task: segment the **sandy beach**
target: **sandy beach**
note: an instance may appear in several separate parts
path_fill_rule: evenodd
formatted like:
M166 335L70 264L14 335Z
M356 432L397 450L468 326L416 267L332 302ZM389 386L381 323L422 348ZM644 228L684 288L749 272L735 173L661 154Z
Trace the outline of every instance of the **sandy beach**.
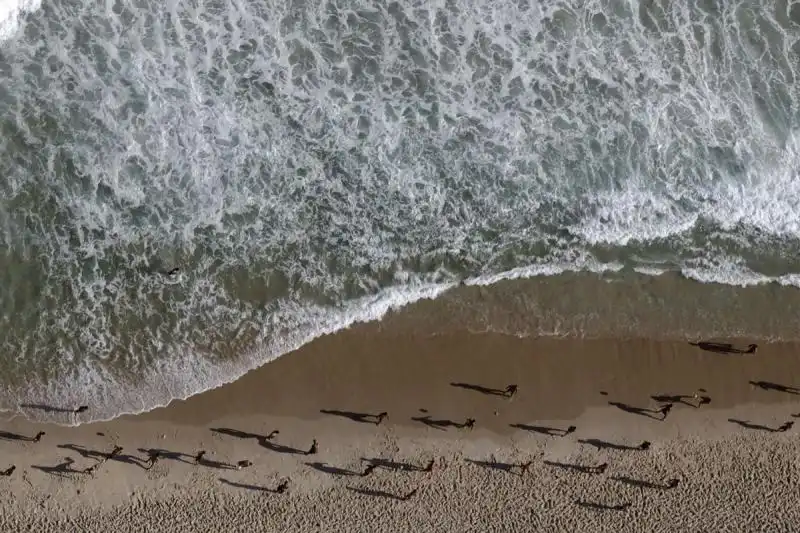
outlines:
M17 467L0 481L4 490L0 529L6 531L790 531L800 520L800 512L794 504L800 478L798 428L776 431L782 424L799 421L798 344L762 344L755 354L718 353L677 341L529 339L490 334L399 335L370 323L318 340L251 373L237 382L148 413L74 427L37 423L7 413L0 436L1 468ZM77 422L80 415L54 414L63 423ZM152 466L147 462L150 450L162 450ZM747 340L726 340L739 350L747 346ZM513 398L501 391L516 384ZM107 458L116 445L123 448L115 457ZM201 450L207 451L198 465L194 457ZM672 404L665 418L660 408ZM43 430L40 442L29 440ZM381 423L373 415L388 413ZM240 460L253 463L238 469ZM463 427L471 417L475 427Z

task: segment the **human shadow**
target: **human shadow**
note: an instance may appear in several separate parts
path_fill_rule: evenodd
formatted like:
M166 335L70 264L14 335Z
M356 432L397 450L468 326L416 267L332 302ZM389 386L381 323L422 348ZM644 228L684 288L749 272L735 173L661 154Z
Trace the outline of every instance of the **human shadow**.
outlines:
M410 419L422 423L430 427L439 430L445 431L446 429L451 427L459 429L463 429L467 428L470 429L474 427L475 421L474 419L468 418L465 422L460 423L447 419L434 419L429 415L422 417L413 417Z
M230 428L211 428L212 432L243 439L250 439L250 438L258 440L259 439L264 438L264 436L258 434L246 432Z
M305 464L318 471L332 475L358 477L365 477L372 473L373 470L379 466L375 464L368 464L366 468L362 471L350 470L333 466L323 462L311 462Z
M51 413L69 413L71 414L75 412L75 408L66 408L48 405L46 404L20 404L18 407L28 409L38 410Z
M625 445L592 438L593 439L579 439L578 442L584 444L590 445L598 449L611 449L623 451L643 451L649 449L651 444L649 441L643 441L638 445Z
M321 409L320 413L336 416L347 418L355 422L362 423L370 423L376 425L380 425L384 419L388 416L388 412L383 412L376 414L364 413L348 411L334 410Z
M512 397L517 392L517 385L510 385L503 389L497 389L474 384L458 382L452 382L449 384L453 387L461 388L478 392L487 395L502 396L508 398Z
M716 353L727 354L754 354L757 349L757 344L749 344L747 349L743 349L735 348L731 343L708 342L702 341L704 342L689 342L690 345L698 347L703 350Z
M417 493L417 488L411 491L402 495L393 494L385 491L370 489L365 489L348 486L347 489L354 492L367 496L384 498L402 501L406 501L412 498Z
M148 469L145 461L135 456L111 452L106 452L90 449L80 445L72 444L60 444L56 447L70 450L79 454L83 457L89 459L94 459L100 462L110 460L137 466L144 469Z
M259 444L266 449L279 453L301 455L311 455L315 449L314 443L309 450L304 450L285 445L279 444L267 439L263 438L259 440Z
M708 396L684 395L652 395L651 398L660 403L673 403L671 404L679 403L694 408L698 408L711 402L711 398Z
M145 454L149 457L154 457L157 459L166 459L173 460L193 465L192 456L189 454L154 448L139 448L137 451Z
M749 429L765 431L770 432L784 432L792 428L794 421L789 421L776 428L766 426L759 424L755 424L750 422L732 418L729 418L728 421L736 424L742 427Z
M510 424L510 427L543 434L551 436L555 436L564 437L576 431L577 427L575 426L570 426L566 429L562 429L549 427L529 425L525 424Z
M435 463L434 459L430 459L426 465L420 466L402 462L398 462L379 458L361 458L362 461L372 465L394 471L417 472L432 472Z
M39 470L48 474L63 477L67 476L69 474L88 474L83 470L79 470L72 467L74 463L74 459L67 457L63 462L53 466L31 465L31 468Z
M586 474L600 474L604 473L608 465L606 462L599 465L583 465L545 460L544 464L551 466Z
M288 481L285 480L281 482L275 487L271 487L247 484L236 482L223 478L218 478L221 483L234 487L258 492L262 492L278 494L282 494L288 489Z
M212 432L244 439L253 439L257 440L260 446L267 449L278 453L307 455L308 451L295 448L277 443L273 439L281 433L276 429L266 435L262 435L238 430L230 428L211 428Z
M576 505L594 510L603 511L622 511L627 509L633 505L629 502L618 504L613 505L587 501L578 499L574 501Z
M750 381L749 383L754 386L758 387L764 390L773 390L797 395L800 394L800 388L796 387L783 385L771 382L763 381Z
M492 460L489 461L475 460L467 458L466 462L485 468L499 471L514 475L521 476L526 472L532 463L532 461L520 464L514 463L509 463Z
M641 480L625 476L614 476L610 478L615 481L637 487L658 490L669 490L678 486L680 480L674 479L669 480L665 483L657 483L644 480Z
M45 435L45 432L39 432L35 437L30 437L5 431L0 431L0 439L10 440L14 440L26 442L39 442L40 438Z
M206 450L201 450L203 451L198 452L194 458L196 464L200 466L211 468L219 469L238 470L237 465L232 464L213 460L206 457Z
M629 405L624 403L609 401L608 404L629 413L647 417L656 420L663 421L671 409L672 404L668 404L658 409L643 408Z

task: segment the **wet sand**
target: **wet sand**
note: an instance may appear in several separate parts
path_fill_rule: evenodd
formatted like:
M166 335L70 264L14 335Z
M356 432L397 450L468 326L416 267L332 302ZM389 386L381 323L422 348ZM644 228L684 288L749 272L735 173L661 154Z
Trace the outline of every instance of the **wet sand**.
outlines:
M0 428L1 470L16 464L14 473L0 478L5 494L0 515L0 530L73 531L617 531L790 530L800 519L795 500L799 484L800 422L800 390L773 385L800 386L800 344L763 344L754 355L713 353L681 342L634 340L592 340L524 339L496 334L411 335L394 333L378 324L367 324L318 340L226 386L148 413L73 427L34 423L10 416ZM389 415L379 425L372 416L357 420L320 410ZM672 409L662 421L654 395L671 396ZM146 470L147 449L169 451ZM511 399L498 393L512 383L519 388ZM116 445L124 447L118 457L100 461ZM369 460L387 461L362 477ZM771 431L792 420L799 424L785 432ZM208 453L199 466L192 457L201 449ZM452 382L481 386L495 391L453 386ZM45 430L39 443L23 440ZM62 422L79 421L74 415L61 414ZM239 470L233 465L244 460L254 463ZM316 438L317 453L305 455ZM471 417L475 428L459 428ZM273 492L285 479L287 491ZM746 340L725 340L745 348ZM80 471L97 464L91 474ZM433 459L432 472L423 469ZM704 395L711 403L698 405Z

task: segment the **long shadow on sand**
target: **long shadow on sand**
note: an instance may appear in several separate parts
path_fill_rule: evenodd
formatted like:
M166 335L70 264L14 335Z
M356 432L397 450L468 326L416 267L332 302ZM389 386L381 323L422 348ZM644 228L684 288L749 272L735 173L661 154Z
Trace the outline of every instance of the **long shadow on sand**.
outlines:
M308 454L308 450L303 450L280 444L274 442L273 440L279 433L278 429L273 431L267 435L263 435L246 432L230 428L211 428L212 432L244 439L255 439L263 447L271 451L279 453L304 455Z
M13 440L27 442L38 442L41 437L46 434L43 432L38 432L37 436L31 437L4 431L0 431L0 439L9 440Z
M450 427L460 429L470 428L474 426L475 419L468 419L462 423L447 419L434 419L429 415L418 417L411 417L411 420L420 422L434 429L445 431Z
M650 447L650 443L648 441L644 441L640 444L634 446L614 443L598 439L591 438L593 439L579 439L578 442L584 444L590 445L598 449L610 449L622 451L642 451L646 450Z
M323 462L311 462L304 464L316 470L327 474L339 476L360 477L367 477L378 465L370 464L362 471L350 470L333 466Z
M70 444L59 444L57 448L67 449L75 452L81 455L82 457L99 461L111 460L127 464L138 466L143 469L147 469L146 462L139 458L134 456L121 454L109 454L111 453L96 450L92 450L80 445Z
M647 417L656 420L664 420L665 417L662 410L658 409L654 410L655 409L644 408L633 406L624 403L609 401L608 404L629 413Z
M672 479L664 483L656 483L644 480L641 480L624 476L614 476L609 479L622 483L640 488L644 488L658 490L669 490L678 486L680 480Z
M564 437L574 432L578 428L575 426L570 426L566 429L562 429L549 427L529 425L525 424L510 424L510 427L552 436Z
M426 465L422 466L414 465L409 463L399 462L378 458L361 458L362 461L368 464L394 471L417 472L431 472L435 463L434 459L430 459Z
M563 469L570 470L586 474L600 474L604 473L607 467L607 463L603 463L599 465L583 465L544 460L544 464Z
M736 424L744 428L749 429L765 431L770 432L785 432L793 426L794 422L792 421L787 422L780 426L776 428L774 428L737 419L729 418L728 421Z
M499 461L483 461L466 458L465 461L467 462L483 468L499 471L513 475L522 476L527 470L532 463L532 461L522 464L501 462Z
M380 490L366 489L348 486L347 489L354 492L367 496L391 499L399 501L406 501L412 498L417 493L417 488L403 495L399 495Z
M61 477L65 477L70 474L88 474L83 470L79 470L72 468L74 461L72 458L65 458L63 462L53 466L31 465L31 468L37 469L48 474Z
M450 386L469 390L481 393L481 394L508 397L510 394L510 388L502 389L497 389L474 384L465 383L459 382L451 382Z
M575 504L579 506L598 511L622 511L627 509L632 506L630 502L619 504L612 505L586 501L578 499L579 500L575 500Z
M240 483L228 480L224 478L219 478L219 481L227 485L238 488L254 491L278 494L283 494L288 489L288 481L282 481L276 488Z
M159 459L168 459L190 464L194 464L193 457L189 454L154 448L139 448L137 451L145 454L149 457L156 457Z
M343 417L359 423L368 423L376 425L379 425L388 414L387 412L383 412L376 414L364 413L348 411L334 410L321 409L320 413L334 416Z
M758 387L764 390L772 390L796 395L800 394L800 388L796 387L783 385L772 382L762 381L750 381L749 383L754 386Z
M698 408L711 402L711 398L708 396L680 395L652 395L651 398L656 401L662 403L679 403L694 408Z

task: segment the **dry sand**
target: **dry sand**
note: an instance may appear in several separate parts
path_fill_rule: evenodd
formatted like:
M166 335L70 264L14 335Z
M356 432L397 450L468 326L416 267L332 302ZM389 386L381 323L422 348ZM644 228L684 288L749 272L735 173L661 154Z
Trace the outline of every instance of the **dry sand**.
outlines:
M10 415L2 427L0 470L16 464L14 473L0 479L3 492L0 531L348 531L616 531L793 531L800 522L797 504L800 447L797 392L758 388L750 380L800 386L798 344L765 344L752 356L711 353L683 343L636 341L588 341L517 338L492 334L419 337L394 335L375 325L363 325L315 342L252 373L233 384L145 414L76 427L32 423ZM712 401L697 408L689 397L677 403L664 421L608 405L609 400L652 410L659 405L650 395L693 395L700 388ZM320 413L320 409L389 414L381 425ZM455 381L501 389L514 383L520 388L512 399L449 385ZM475 418L475 429L430 427L412 418L460 422ZM176 452L146 471L142 466L150 447ZM92 474L76 472L99 462L94 458L117 445L124 447L119 457L101 463ZM360 477L368 458L402 463ZM779 433L729 421L773 428L796 419L798 427ZM196 466L192 456L202 448L210 462ZM15 439L46 431L39 443ZM224 466L242 460L254 463L240 470ZM317 454L304 455L314 438L319 442ZM283 479L289 482L285 494L272 492ZM415 471L434 458L433 472ZM652 443L648 450L628 449L646 440ZM578 429L565 437L558 433L572 424ZM589 469L604 462L609 466L600 474ZM271 440L260 438L276 429L281 432ZM527 473L516 466L532 460ZM666 488L671 479L679 480L676 488Z

